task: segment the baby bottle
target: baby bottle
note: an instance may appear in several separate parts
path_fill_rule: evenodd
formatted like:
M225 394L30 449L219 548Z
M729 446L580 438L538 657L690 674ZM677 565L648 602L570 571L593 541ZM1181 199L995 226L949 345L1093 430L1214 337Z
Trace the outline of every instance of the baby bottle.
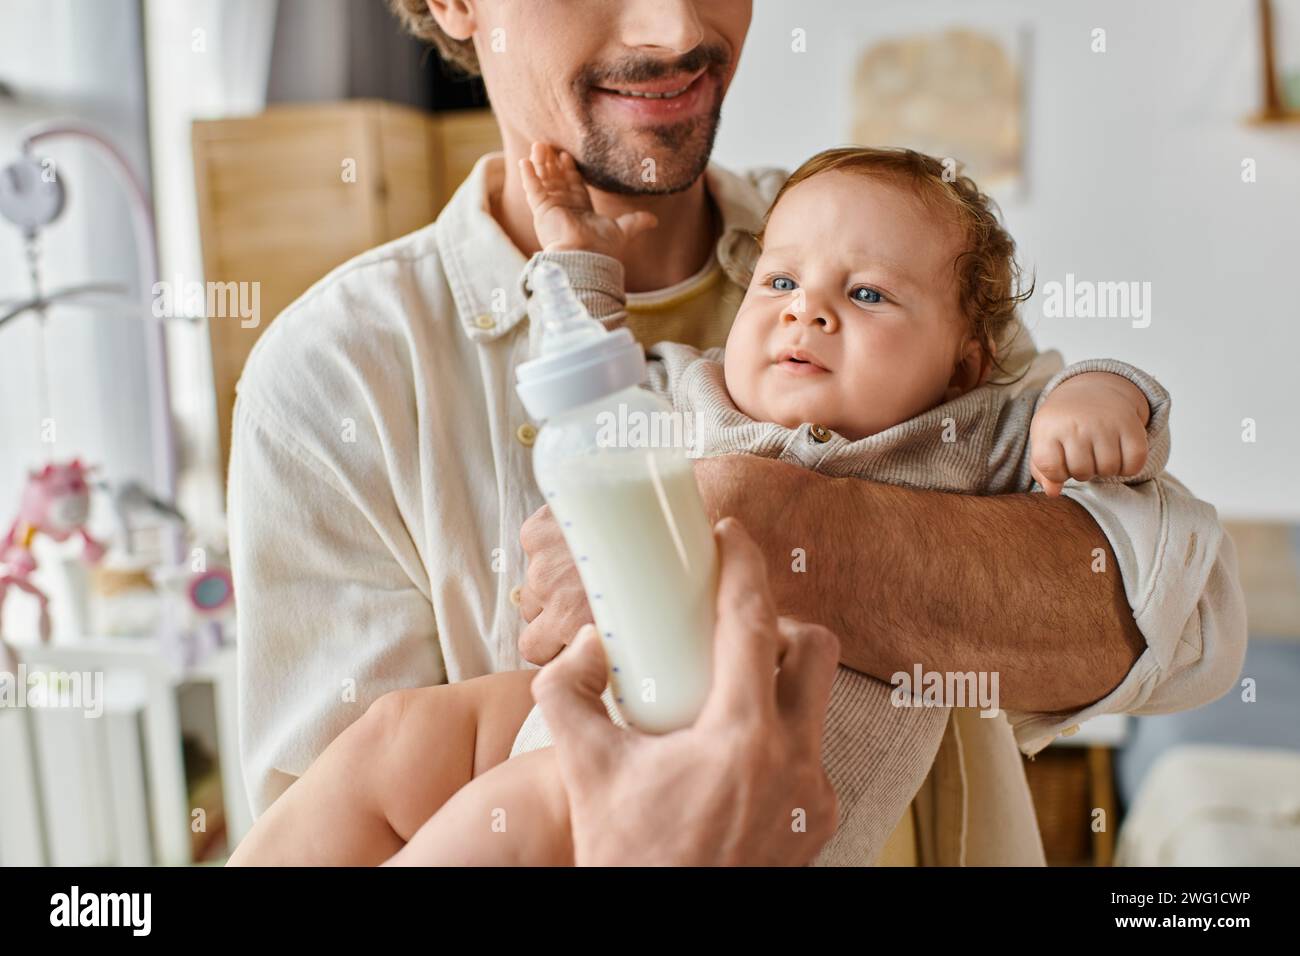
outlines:
M662 447L662 433L682 435L684 430L664 427L674 416L669 402L639 387L646 374L644 353L627 329L608 331L586 312L559 266L540 262L531 274L533 320L543 325L540 356L517 367L517 391L529 415L545 422L534 443L534 475L560 526L578 568L610 666L610 685L617 707L629 724L647 732L663 733L691 725L701 709L710 687L717 568L714 539L684 447Z

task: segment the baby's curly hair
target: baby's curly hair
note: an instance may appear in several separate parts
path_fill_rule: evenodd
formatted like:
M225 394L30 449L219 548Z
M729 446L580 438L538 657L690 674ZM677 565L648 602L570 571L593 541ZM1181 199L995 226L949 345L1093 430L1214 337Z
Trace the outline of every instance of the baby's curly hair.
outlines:
M432 15L425 0L387 0L389 8L398 18L409 33L419 39L429 43L437 50L443 62L453 71L469 76L479 76L480 69L473 43L470 39L457 40L445 33Z
M817 153L794 171L781 187L765 215L756 239L761 247L768 220L784 194L798 184L822 173L839 170L890 178L911 188L915 195L929 207L947 211L963 233L963 250L955 259L960 307L989 365L1002 371L994 345L1015 318L1018 306L1033 294L1033 281L1025 289L1021 269L1015 258L1015 242L999 221L996 204L967 176L961 173L960 165L905 148L839 147Z

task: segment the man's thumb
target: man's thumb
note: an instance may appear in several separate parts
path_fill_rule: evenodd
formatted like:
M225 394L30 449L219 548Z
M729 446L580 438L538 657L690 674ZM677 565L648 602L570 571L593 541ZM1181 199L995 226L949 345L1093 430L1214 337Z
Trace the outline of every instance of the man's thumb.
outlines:
M600 698L608 681L607 664L604 649L594 626L589 624L581 628L573 642L544 667L532 683L532 694L544 717L556 744L561 745L575 754L591 755L615 729Z

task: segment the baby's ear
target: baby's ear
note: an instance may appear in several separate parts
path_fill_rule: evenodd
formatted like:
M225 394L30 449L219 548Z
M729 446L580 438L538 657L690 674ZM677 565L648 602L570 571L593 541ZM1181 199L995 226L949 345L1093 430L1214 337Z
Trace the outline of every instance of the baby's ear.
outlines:
M992 348L986 350L974 335L965 341L955 367L944 397L945 401L950 401L961 396L985 383L993 372Z

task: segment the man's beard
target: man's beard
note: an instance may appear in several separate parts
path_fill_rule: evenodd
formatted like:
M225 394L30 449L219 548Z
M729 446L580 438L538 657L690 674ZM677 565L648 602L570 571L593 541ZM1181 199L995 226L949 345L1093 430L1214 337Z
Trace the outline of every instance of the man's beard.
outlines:
M707 168L719 125L722 104L720 67L730 64L725 51L715 47L696 47L669 68L661 63L634 63L626 66L615 76L599 84L585 77L580 79L578 92L583 106L583 133L580 155L575 157L576 167L591 187L610 193L624 195L667 195L683 191L691 186ZM717 100L709 114L670 124L650 126L647 130L655 141L657 156L648 156L625 143L617 131L597 124L591 114L589 98L593 86L615 87L620 81L630 85L660 78L676 72L697 72L702 66L709 71L700 81L717 83Z
M626 195L665 195L680 192L690 187L707 168L716 135L721 109L720 101L710 114L670 125L653 127L650 131L658 147L659 157L647 156L627 146L615 131L595 126L586 127L583 137L581 159L576 160L577 167L589 185L605 192ZM646 167L646 160L652 160L654 167Z

